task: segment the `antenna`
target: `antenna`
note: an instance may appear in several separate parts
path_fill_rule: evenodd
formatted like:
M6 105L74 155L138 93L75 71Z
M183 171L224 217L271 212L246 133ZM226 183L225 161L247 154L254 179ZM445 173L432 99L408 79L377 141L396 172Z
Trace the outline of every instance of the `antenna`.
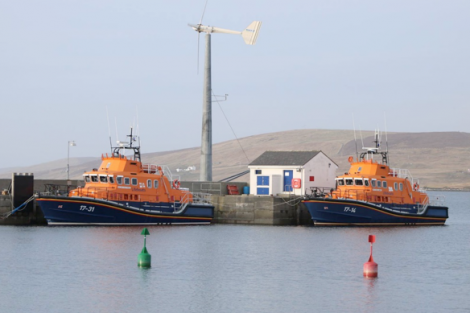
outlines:
M117 119L115 115L115 122L116 136L116 140L119 140L118 131L117 123Z
M109 139L111 148L112 150L112 142L111 135L110 126L109 117L108 108L106 105L106 113L107 117L108 129Z
M136 104L136 124L137 122L136 129L136 136L140 137L139 121L139 118L138 107Z
M386 154L387 164L389 164L388 149L389 151L388 146L388 136L387 129L386 116L386 112L384 112L384 119L385 129L386 145Z
M364 148L364 143L362 134L362 130L360 129L361 142L362 144L363 150Z
M354 137L355 141L356 157L356 161L359 161L358 151L357 144L356 132L355 128L355 124L354 113L353 116L353 121Z
M261 25L261 21L255 21L242 31L237 31L202 25L202 23L208 0L206 0L203 12L199 24L188 24L192 29L198 33L198 63L199 61L199 36L201 32L206 33L205 68L204 76L203 99L203 111L202 132L200 178L201 181L212 181L212 102L211 73L211 33L220 33L241 35L246 44L251 45L255 45Z

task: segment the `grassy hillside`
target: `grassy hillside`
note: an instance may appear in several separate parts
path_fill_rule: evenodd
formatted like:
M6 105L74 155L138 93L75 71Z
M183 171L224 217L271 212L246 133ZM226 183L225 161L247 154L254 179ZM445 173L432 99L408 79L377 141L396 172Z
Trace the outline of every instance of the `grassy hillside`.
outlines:
M392 167L409 169L414 177L420 179L421 185L430 188L448 188L457 189L470 188L470 134L457 132L435 132L433 133L396 133L388 134L388 144L390 159L390 163ZM356 156L356 148L353 131L345 130L293 130L283 132L264 134L228 141L213 145L213 176L214 182L221 179L246 170L248 164L266 150L321 150L339 165L338 175L349 169L348 156ZM199 169L200 159L200 152L199 147L180 150L154 153L146 153L144 146L142 158L144 163L163 164L168 165L175 175L177 168L186 168L192 165ZM0 174L1 178L10 178L12 171L23 172L33 172L37 178L65 178L65 159L25 168L10 169ZM99 166L100 162L99 158L73 158L71 162L70 174L71 178L79 178L83 172ZM180 172L182 180L199 180L199 170L192 172ZM365 146L372 146L373 131L362 131L362 135ZM360 152L362 144L359 131L357 135L357 146ZM249 177L245 175L237 181L248 181ZM382 139L382 146L385 147L385 135Z

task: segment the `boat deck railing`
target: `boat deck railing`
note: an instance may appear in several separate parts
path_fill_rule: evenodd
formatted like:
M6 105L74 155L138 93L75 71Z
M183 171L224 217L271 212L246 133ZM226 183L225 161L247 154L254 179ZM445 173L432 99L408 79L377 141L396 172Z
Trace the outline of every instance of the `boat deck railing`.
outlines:
M194 192L192 193L193 199L193 203L196 204L211 204L212 202L212 194L208 193L198 192Z
M437 196L430 196L429 199L429 204L435 206L445 206L446 199L445 196L439 195L435 195Z
M166 176L169 180L171 182L175 180L180 180L180 175L173 175L170 169L167 165L144 164L143 164L142 167L144 171L144 172L152 174L160 174L160 170L162 172L164 176Z
M104 187L78 187L70 192L70 197L84 197L93 199L97 199L109 201L142 201L141 195L137 194L125 194L121 192L116 192L116 189L111 189ZM175 203L175 207L179 207L178 203L187 204L191 203L196 204L201 204L208 205L212 203L212 195L208 193L198 192L190 192L188 189L185 193L184 191L181 199L170 200ZM40 195L47 196L68 196L64 189L59 193L55 188L47 188L49 189L45 192L40 193Z
M411 174L411 172L407 169L394 168L390 168L390 172L389 175L392 176L407 179L410 181L412 186L414 185L414 179Z
M338 199L351 199L368 202L378 202L394 204L403 204L408 203L403 196L378 195L374 193L371 193L361 189L351 189L343 190L339 189L333 192ZM427 197L422 203L416 205L427 206L428 204L428 199Z

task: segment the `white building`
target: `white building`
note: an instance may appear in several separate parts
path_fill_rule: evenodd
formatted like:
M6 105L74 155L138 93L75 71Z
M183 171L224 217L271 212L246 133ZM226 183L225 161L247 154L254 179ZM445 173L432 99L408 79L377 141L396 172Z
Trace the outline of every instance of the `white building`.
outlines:
M338 165L334 162L321 151L267 151L249 164L250 174L250 195L269 195L288 194L303 195L312 193L316 188L329 190L335 187L335 182L336 172Z

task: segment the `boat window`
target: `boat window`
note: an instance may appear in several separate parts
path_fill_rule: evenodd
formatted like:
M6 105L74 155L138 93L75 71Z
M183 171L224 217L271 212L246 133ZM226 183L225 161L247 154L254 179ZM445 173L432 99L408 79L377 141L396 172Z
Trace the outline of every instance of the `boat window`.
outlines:
M337 179L337 182L339 186L343 186L344 184L344 180L342 179Z
M124 183L125 185L129 185L130 183L130 179L127 177L124 178Z
M376 181L374 178L371 182L371 186L374 187L376 187Z
M359 173L362 169L362 167L359 167L358 170Z
M107 183L108 182L107 177L107 176L100 175L99 178L101 183Z
M364 179L364 184L365 186L369 186L369 180L368 179Z
M132 185L137 185L138 183L138 182L137 178L132 178Z
M345 184L348 185L353 185L353 179L350 178L346 178L345 180Z
M97 175L91 175L91 181L94 182L98 182L98 179Z
M147 188L152 188L152 180L148 179L147 182Z
M117 176L117 182L120 186L122 183L122 181L123 177L121 176Z
M398 184L396 181L394 184L394 189L397 190L398 190Z
M403 185L404 184L400 183L400 191L403 191Z
M114 177L113 176L109 176L109 182L112 184L114 184Z
M84 181L86 182L90 182L90 177L88 175L84 175Z
M355 179L355 185L360 186L364 185L363 184L363 180L361 179Z
M387 186L387 182L385 181L383 181L382 185L385 189Z
M158 180L154 180L154 188L156 188L157 190L158 186Z
M377 181L377 187L381 187L381 181Z

